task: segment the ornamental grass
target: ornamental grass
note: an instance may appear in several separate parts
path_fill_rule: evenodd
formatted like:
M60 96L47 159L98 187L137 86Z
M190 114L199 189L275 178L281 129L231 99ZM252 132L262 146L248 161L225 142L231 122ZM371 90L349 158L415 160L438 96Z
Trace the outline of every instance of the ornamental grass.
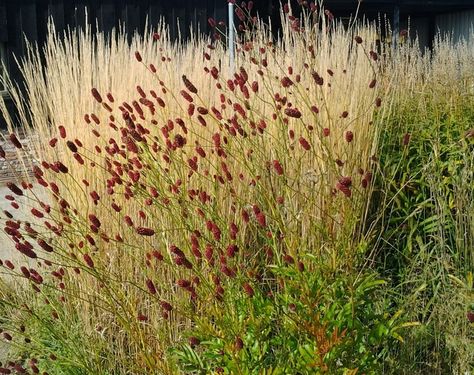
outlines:
M377 27L355 22L347 29L328 12L311 5L297 10L282 8L282 32L277 39L262 21L252 16L250 3L236 7L240 23L234 71L229 66L222 25L213 19L214 39L193 35L189 41L171 41L166 24L130 39L122 30L93 34L90 27L58 33L51 24L44 52L30 44L27 57L19 63L25 79L25 96L10 82L9 87L19 115L10 118L2 101L0 107L11 129L11 141L21 157L26 157L12 127L17 121L27 133L38 135L32 147L33 177L8 184L12 208L2 212L3 223L14 247L27 261L2 260L2 272L16 280L1 287L2 305L7 317L0 327L16 358L3 364L2 371L16 371L15 366L52 374L237 373L349 373L381 371L388 346L402 340L401 329L416 323L406 323L401 310L387 312L377 300L386 281L378 278L376 244L381 241L380 226L386 216L372 204L382 196L375 183L382 170L380 159L381 141L398 96L418 85L424 68L431 67L413 45L401 46L399 53L382 42ZM31 212L31 221L16 219L18 210ZM402 77L402 72L418 62L420 68ZM27 203L17 204L17 196L26 196Z

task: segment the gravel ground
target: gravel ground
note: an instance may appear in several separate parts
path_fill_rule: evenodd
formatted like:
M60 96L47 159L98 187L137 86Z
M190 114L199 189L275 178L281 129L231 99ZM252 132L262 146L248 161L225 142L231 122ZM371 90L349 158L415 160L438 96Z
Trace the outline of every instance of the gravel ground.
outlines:
M0 133L0 146L4 150L6 155L5 159L0 159L0 186L6 184L8 181L17 180L19 177L17 172L23 170L22 162L18 158L18 150L11 143L8 139L9 132L2 130ZM22 150L20 151L28 155L30 154L30 144L32 140L32 137L27 137L23 134L19 133L18 137L23 146Z

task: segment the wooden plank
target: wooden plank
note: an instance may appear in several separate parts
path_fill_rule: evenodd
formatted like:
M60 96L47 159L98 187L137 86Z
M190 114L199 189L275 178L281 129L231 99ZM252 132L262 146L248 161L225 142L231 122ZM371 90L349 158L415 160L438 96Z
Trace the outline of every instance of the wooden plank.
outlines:
M8 40L7 19L7 14L5 5L1 5L0 8L0 42L5 42Z
M214 17L217 22L223 21L226 25L228 22L228 13L227 2L224 2L224 3L219 0L215 0L214 3ZM238 18L236 17L235 18L237 23Z
M162 6L161 3L157 3L152 1L149 6L147 14L148 18L148 22L152 30L156 30L159 23L162 17L164 17L164 11Z
M37 14L36 5L34 1L29 1L20 6L20 29L23 35L21 37L21 43L23 49L24 47L24 37L31 41L37 41Z
M140 25L140 12L139 14L140 9L138 4L130 3L125 3L125 4L122 10L122 19L125 23L125 29L127 33L127 37L130 42L133 35Z
M73 6L74 8L74 17L73 15L74 22L72 26L80 28L84 28L84 27L86 23L86 14L89 14L89 11L88 6L86 2L82 0L77 0Z
M437 30L436 29L436 17L433 15L432 14L429 18L428 23L428 45L427 47L431 50L433 49L434 45L435 38Z
M186 16L186 7L183 1L184 0L175 0L175 6L174 4L175 11L176 23L176 27L177 37L181 37L182 39L186 38L188 34L187 32L188 28L186 22L187 21Z
M206 4L203 4L202 6L196 9L196 25L197 31L198 31L202 34L207 32L207 17Z
M37 31L37 36L36 40L41 46L46 40L48 20L48 4L47 0L37 0L35 6L36 4L36 14L35 18L37 25L36 27Z
M88 23L91 27L91 31L94 35L97 31L97 20L100 3L96 0L89 0L87 9L88 13L87 14L87 21Z
M201 31L206 34L212 36L213 31L208 22L209 17L216 18L215 9L216 1L214 0L207 0L205 4L205 13L203 17L203 21L205 21L201 23Z
M71 1L71 3L66 5L67 6L63 6L64 12L64 27L67 28L72 28L74 25L75 24L74 19L74 10L75 6L74 1Z
M188 23L187 27L188 31L190 27L191 32L193 35L197 35L198 31L198 24L197 11L198 11L196 7L192 7L187 14L187 17Z
M103 2L100 6L97 13L99 28L102 31L109 33L113 28L117 26L118 22L116 15L115 5L113 1L109 0Z
M22 6L17 3L6 2L6 11L8 23L7 22L8 46L7 44L8 49L6 55L6 63L9 69L9 75L12 80L21 84L21 74L15 61L14 55L15 56L19 57L24 55L23 45L22 24Z
M167 16L167 22L169 26L170 32L170 36L171 40L176 40L177 38L177 28L176 15L175 8L173 7L168 11Z
M228 9L227 2L222 2L218 0L214 0L214 17L217 23L218 22L222 21L224 22L226 26L224 27L218 27L221 32L221 36L223 39L224 37L222 34L227 32L228 20ZM235 17L234 23L236 27L237 27L239 23L239 18ZM210 26L208 30L211 30Z
M397 5L395 5L393 11L393 16L392 20L393 24L392 25L393 30L392 41L392 48L395 50L397 48L399 39L400 25L400 7Z
M138 1L138 13L139 17L138 18L138 22L137 31L142 35L146 32L150 31L149 30L145 30L146 20L147 17L150 0L135 0ZM149 23L148 26L149 28Z
M50 16L53 20L56 30L59 32L63 31L65 26L64 19L64 5L63 0L50 0L50 2L48 5L48 19L49 21Z

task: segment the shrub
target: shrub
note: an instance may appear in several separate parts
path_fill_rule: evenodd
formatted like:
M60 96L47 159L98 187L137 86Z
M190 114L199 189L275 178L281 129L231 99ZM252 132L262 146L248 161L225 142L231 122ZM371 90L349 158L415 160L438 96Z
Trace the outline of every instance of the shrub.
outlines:
M220 369L225 373L239 373L258 374L267 371L278 374L306 373L349 373L353 372L378 373L385 357L387 347L400 337L397 331L404 326L398 324L398 314L390 318L386 314L378 313L374 301L375 289L384 282L367 273L354 279L354 275L339 273L331 275L320 272L317 260L311 258L297 265L271 267L277 286L272 290L270 283L249 285L245 283L243 288L235 288L222 302L229 313L222 316L222 311L213 307L197 318L189 332L189 342L172 351L186 373L211 373Z

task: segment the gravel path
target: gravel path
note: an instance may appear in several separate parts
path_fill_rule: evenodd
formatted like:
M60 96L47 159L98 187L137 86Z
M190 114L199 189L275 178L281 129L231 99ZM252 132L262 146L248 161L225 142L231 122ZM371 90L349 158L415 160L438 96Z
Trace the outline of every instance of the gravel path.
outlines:
M8 182L16 180L20 177L17 172L24 170L22 163L18 158L18 150L11 143L8 139L9 133L3 130L0 133L0 145L4 150L6 155L5 159L0 159L0 187ZM19 152L23 152L27 155L29 155L31 150L30 145L32 137L28 137L23 134L19 133L18 137L23 146L22 150ZM1 197L3 198L3 194Z

